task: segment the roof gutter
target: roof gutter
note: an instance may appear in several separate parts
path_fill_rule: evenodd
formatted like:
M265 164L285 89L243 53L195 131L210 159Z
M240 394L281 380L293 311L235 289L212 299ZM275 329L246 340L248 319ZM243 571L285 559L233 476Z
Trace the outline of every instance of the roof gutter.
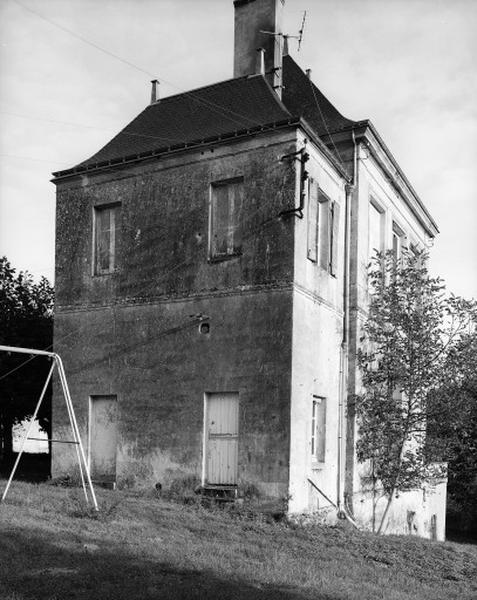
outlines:
M410 209L422 225L430 237L435 237L439 232L438 226L413 187L405 175L398 163L370 120L357 121L352 125L334 132L330 132L329 136L322 135L323 138L334 137L342 133L352 132L353 137L358 143L362 142L379 165L388 176L390 184L401 194ZM410 202L409 195L420 210L420 211Z
M140 162L153 158L168 156L176 153L199 148L213 144L221 143L288 127L299 125L301 120L297 117L291 117L287 119L258 126L226 133L211 137L174 145L161 147L156 149L136 154L82 166L81 165L65 170L54 172L52 182L56 183L75 176L93 172L95 173L110 170L110 169Z

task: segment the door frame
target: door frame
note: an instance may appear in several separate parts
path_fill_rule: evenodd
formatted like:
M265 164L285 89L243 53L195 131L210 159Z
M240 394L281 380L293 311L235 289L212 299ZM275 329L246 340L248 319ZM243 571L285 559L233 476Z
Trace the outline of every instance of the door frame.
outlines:
M208 433L207 423L208 419L208 399L211 395L220 394L236 394L238 401L238 409L239 407L237 429L238 427L237 447L240 433L240 392L237 390L228 391L221 390L223 391L208 391L203 393L203 416L202 439L202 465L201 486L203 487L207 484L206 480L207 474L207 455ZM238 454L237 456L237 462L238 460Z
M115 394L111 393L107 394L100 394L96 393L94 394L89 394L88 399L88 426L87 430L88 434L87 445L87 454L86 461L88 470L91 476L92 439L92 428L93 404L94 398L109 397L115 397L116 401L116 427L119 422L119 394ZM117 478L117 452L118 438L116 441L116 472L115 481ZM118 428L116 432L118 435Z

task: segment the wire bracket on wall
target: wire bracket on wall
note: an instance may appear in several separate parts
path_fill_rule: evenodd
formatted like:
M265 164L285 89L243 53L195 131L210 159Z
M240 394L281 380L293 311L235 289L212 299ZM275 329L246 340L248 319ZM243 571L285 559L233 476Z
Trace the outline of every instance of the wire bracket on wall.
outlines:
M310 157L306 149L307 140L305 140L304 145L301 149L295 152L284 155L280 157L280 161L290 160L291 159L299 161L300 166L299 178L300 176L299 187L299 205L293 208L284 210L279 213L279 217L297 216L299 219L303 219L303 214L306 192L306 181L308 180L309 174L305 167Z

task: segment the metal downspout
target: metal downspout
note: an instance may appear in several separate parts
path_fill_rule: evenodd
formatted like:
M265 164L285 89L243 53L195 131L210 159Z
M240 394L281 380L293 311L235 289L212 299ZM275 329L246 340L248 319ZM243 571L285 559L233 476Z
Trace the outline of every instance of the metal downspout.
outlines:
M357 156L357 147L354 132L352 129L353 153L353 174L352 183L345 186L346 191L345 198L345 237L343 267L343 302L342 339L340 351L340 386L339 401L338 424L338 449L337 498L337 503L338 517L347 519L356 527L356 523L348 512L344 498L343 469L343 430L345 421L344 414L344 407L347 399L348 347L349 312L349 262L351 207L351 198L356 182Z

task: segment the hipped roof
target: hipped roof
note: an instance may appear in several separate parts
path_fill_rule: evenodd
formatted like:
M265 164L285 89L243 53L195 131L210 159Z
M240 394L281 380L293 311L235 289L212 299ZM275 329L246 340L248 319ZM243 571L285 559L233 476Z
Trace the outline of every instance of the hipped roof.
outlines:
M67 175L98 167L111 161L131 158L153 152L211 140L239 132L252 131L280 123L293 122L301 118L305 120L317 136L351 127L355 122L342 116L305 74L290 56L285 56L283 62L283 88L282 101L262 75L254 75L228 80L165 98L147 107L118 134L94 155L71 169L54 173L55 176Z

